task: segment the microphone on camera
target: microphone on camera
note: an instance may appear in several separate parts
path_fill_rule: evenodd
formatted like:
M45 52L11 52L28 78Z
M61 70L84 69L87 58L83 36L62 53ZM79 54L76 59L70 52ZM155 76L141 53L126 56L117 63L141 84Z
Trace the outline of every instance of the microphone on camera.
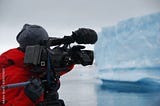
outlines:
M97 34L94 30L87 28L80 28L74 32L73 31L71 37L72 35L72 37L75 41L76 42L79 44L95 44L97 40L98 39Z
M71 33L73 34L70 36L65 36L62 38L49 37L49 39L44 41L40 44L44 45L42 44L49 44L47 45L52 46L64 44L70 44L75 42L79 44L95 44L97 40L98 39L97 34L94 30L87 28L79 28L79 29Z

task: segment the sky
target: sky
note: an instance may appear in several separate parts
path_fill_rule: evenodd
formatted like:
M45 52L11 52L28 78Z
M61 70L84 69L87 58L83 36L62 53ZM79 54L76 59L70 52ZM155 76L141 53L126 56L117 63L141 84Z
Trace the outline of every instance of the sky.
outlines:
M101 29L103 27L114 25L120 21L123 20L133 17L136 17L153 13L159 12L160 10L160 0L0 0L0 43L1 47L0 49L0 53L10 48L16 47L19 45L16 41L16 37L17 33L21 30L22 26L26 23L31 24L35 24L43 26L47 31L49 34L49 36L62 37L65 35L71 35L71 32L83 27L94 29L98 33ZM94 46L90 45L87 47L93 49Z

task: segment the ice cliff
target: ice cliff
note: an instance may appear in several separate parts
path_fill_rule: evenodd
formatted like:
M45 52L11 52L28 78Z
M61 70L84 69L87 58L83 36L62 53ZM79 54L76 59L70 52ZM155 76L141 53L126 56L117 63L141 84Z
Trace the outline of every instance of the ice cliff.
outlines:
M141 70L142 74L143 73L147 70L154 71L154 70L158 71L160 76L160 12L144 16L139 17L135 17L122 21L118 23L114 26L106 27L102 28L101 32L99 32L99 38L95 46L95 59L97 67L97 69L100 74L110 72L108 71L113 72L117 71L118 73L126 71L124 72L130 72L137 71ZM113 76L116 76L115 72Z

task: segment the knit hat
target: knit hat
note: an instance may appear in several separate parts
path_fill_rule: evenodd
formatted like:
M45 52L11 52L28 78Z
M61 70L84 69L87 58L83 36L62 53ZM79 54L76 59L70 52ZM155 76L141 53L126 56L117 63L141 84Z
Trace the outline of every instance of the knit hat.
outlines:
M25 51L26 46L39 44L42 40L48 40L49 37L47 32L46 31L43 27L37 25L33 25L25 24L22 29L18 34L16 38L18 43L20 44L20 48L24 49Z

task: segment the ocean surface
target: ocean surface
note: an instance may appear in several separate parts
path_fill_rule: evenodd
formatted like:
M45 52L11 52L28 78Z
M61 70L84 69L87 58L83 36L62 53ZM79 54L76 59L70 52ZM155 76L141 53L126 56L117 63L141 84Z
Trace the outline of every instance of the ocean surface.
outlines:
M108 80L105 84L100 80L95 77L95 72L89 68L80 68L82 69L78 69L74 70L66 75L62 76L61 79L61 87L59 90L59 92L60 98L64 100L66 105L67 106L160 106L160 91L154 90L153 91L149 89L149 91L145 92L141 92L141 91L141 89L144 89L144 88L139 88L139 85L134 85L138 83L133 84L129 85L128 86L128 82L122 82L122 84L118 82L112 82L112 79L110 84L110 81L109 84L111 85L105 85L108 84ZM153 84L152 85L152 81L149 81L150 84L146 83L144 84L146 88L145 89L153 86L159 87L159 85ZM137 89L140 90L139 92L136 92Z

